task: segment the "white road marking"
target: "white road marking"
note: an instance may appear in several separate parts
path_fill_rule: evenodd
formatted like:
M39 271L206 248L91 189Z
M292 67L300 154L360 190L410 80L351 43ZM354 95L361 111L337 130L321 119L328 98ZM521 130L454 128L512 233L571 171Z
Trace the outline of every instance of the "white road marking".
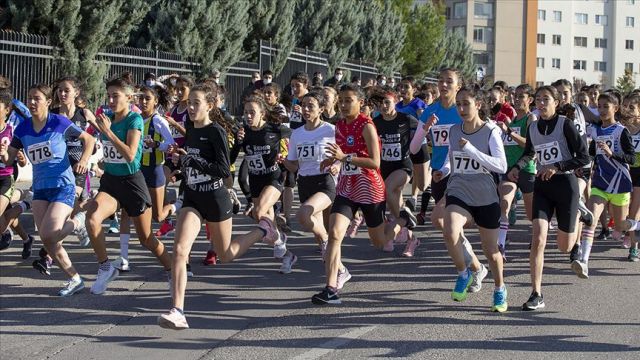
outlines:
M378 327L376 326L368 326L359 328L328 341L300 355L293 358L295 360L310 360L317 359L335 350L339 347L343 346L364 335L372 331Z

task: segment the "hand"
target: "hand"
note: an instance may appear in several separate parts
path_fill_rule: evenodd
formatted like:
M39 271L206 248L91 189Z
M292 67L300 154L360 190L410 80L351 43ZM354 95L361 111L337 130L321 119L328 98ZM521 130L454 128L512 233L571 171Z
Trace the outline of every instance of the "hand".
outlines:
M328 167L331 172L331 169L334 165L335 164L335 160L330 158L329 158L322 160L322 162L320 164L320 171L324 173L326 172L326 171Z
M240 143L242 142L245 136L245 131L244 127L242 127L238 130L237 135L237 137Z
M439 119L436 114L432 114L429 118L428 120L423 127L424 131L427 132L431 129L430 128L438 123Z
M503 132L504 133L506 134L508 130L508 127L506 123L504 122L497 122L496 124L498 125Z
M507 175L508 179L512 182L517 183L519 178L519 170L516 168L512 168Z
M156 148L156 143L151 137L147 137L142 141L144 141L144 145L148 148Z
M459 144L460 148L463 148L468 142L465 138L462 138L459 140Z
M103 112L102 114L101 114L97 117L96 122L97 125L100 132L104 134L108 133L110 131L111 121Z
M583 176L583 172L582 168L577 168L579 169L574 170L574 174L578 177L582 177Z
M178 145L174 143L174 144L168 146L167 153L172 154L176 153L177 150L180 149Z
M9 145L3 142L1 143L0 144L0 155L5 156L3 155L7 155Z
M86 174L86 173L88 170L88 162L85 160L81 160L73 166L73 169L76 174Z
M437 183L441 181L444 177L444 175L442 171L434 171L432 175L432 178L435 183Z
M335 162L329 169L329 173L333 176L335 176L339 174L341 167L339 164L335 164Z
M302 108L301 107L299 104L297 104L293 106L293 111L300 113L301 113Z
M596 145L607 157L611 157L613 154L612 150L610 148L605 141L598 141L597 140Z
M346 156L338 145L334 143L328 143L326 149L326 154L331 158L335 160L342 161L343 161Z
M536 175L536 176L541 178L544 181L548 181L557 171L558 170L554 167L548 167L543 170L538 172Z
M173 164L177 166L180 162L182 157L186 156L187 154L186 150L185 150L181 148L176 148L174 152L172 152L172 160Z
M278 155L277 153L276 161L278 164L282 164L286 158L283 154L279 153Z

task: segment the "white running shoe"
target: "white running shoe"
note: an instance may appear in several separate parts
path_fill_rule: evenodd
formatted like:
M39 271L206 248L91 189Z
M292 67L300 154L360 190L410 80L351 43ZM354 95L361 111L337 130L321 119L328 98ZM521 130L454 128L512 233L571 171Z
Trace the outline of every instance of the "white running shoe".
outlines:
M176 309L172 308L168 314L163 314L158 317L157 321L159 326L163 328L175 330L181 330L188 329L189 327L185 316Z
M111 263L117 269L122 272L128 272L130 271L129 260L123 257L119 257Z
M99 269L96 280L91 288L91 293L98 295L103 293L107 290L108 283L115 279L119 275L119 271L112 265L114 264L109 263L109 269L105 270Z
M344 284L350 280L352 276L351 275L348 270L346 266L345 265L344 270L340 270L338 271L337 280L337 287L336 285L337 290L341 290L344 286Z
M279 272L282 274L288 274L292 272L292 266L296 263L298 259L296 255L289 251L282 259L282 263Z
M286 243L287 241L287 236L284 232L280 232L280 239L274 244L273 251L274 258L280 259L284 257L286 255L287 251Z
M79 226L74 232L78 238L80 246L85 247L89 246L90 242L90 238L86 228L86 222L85 224L86 216L86 212L80 212L75 215L74 219L78 222Z
M471 284L469 287L468 292L473 293L479 292L481 290L482 286L482 282L487 275L488 275L488 271L486 267L482 264L481 265L481 269L478 271L473 273L473 279Z

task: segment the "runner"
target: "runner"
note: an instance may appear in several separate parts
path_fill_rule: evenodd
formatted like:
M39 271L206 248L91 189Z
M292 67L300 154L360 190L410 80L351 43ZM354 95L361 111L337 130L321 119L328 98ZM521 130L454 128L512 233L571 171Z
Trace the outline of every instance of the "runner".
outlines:
M628 119L624 124L631 134L635 155L635 161L630 168L630 172L633 188L629 216L631 220L640 221L640 95L636 94L631 94L624 99L623 108L626 111ZM629 254L627 258L629 261L636 262L640 260L638 252L638 240L636 236L636 231L628 231L625 240L628 240L629 246Z
M91 289L92 294L101 294L105 292L109 282L116 278L119 272L109 260L105 242L105 236L102 227L102 222L115 212L119 204L133 222L141 244L156 256L167 272L170 270L171 260L168 252L160 241L151 233L152 212L150 195L143 175L140 170L143 145L142 134L144 130L144 121L141 115L130 110L130 103L133 93L132 87L120 78L107 82L108 106L112 113L108 116L103 113L99 115L94 125L100 132L103 145L104 159L104 173L100 180L100 187L97 195L87 204L87 226L93 247L99 264L99 268L96 280Z
M50 113L48 109L52 98L52 91L49 86L42 84L30 86L28 94L28 105L32 116L17 127L10 145L5 142L0 144L0 159L8 166L12 165L19 150L24 149L33 167L33 200L32 207L35 223L47 253L51 254L59 266L71 278L58 293L59 296L70 296L84 289L84 282L72 264L62 244L62 240L71 233L86 232L83 212L70 219L75 199L75 181L72 168L69 162L66 140L76 136L83 144L82 154L79 162L75 164L74 170L81 174L87 171L89 158L93 149L95 139L62 116Z
M558 221L557 239L558 249L563 252L570 252L577 239L576 225L579 219L590 227L593 220L592 215L581 201L577 179L572 171L586 165L589 161L586 145L572 121L557 113L561 95L554 86L542 86L536 90L535 97L536 106L540 115L538 121L531 123L527 132L525 149L521 158L509 172L509 178L513 183L518 181L520 171L528 165L530 161L536 158L537 173L534 185L533 200L533 231L530 264L532 292L527 302L523 303L523 310L534 310L546 307L541 290L544 254L549 226L549 222L554 213Z

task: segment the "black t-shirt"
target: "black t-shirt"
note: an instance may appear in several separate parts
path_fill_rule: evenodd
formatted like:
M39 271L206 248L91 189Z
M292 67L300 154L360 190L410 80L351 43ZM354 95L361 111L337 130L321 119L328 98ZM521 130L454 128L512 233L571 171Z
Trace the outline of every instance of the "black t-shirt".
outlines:
M277 158L280 153L280 143L283 138L289 138L291 133L290 129L283 125L268 122L261 130L252 130L250 126L244 125L245 136L242 142L241 147L244 152L250 174L259 175L272 173L278 169Z
M396 118L392 120L384 120L382 115L376 116L373 120L381 141L381 161L391 163L405 162L409 157L410 151L410 144L414 130L418 125L418 121L415 117L403 113L397 112Z
M321 116L322 120L329 123L333 125L335 125L340 118L340 114L337 112L333 115L335 116L330 117L324 113L321 114Z
M213 123L201 128L192 127L187 133L184 148L188 153L182 160L182 169L187 185L187 189L196 192L206 192L215 190L220 188L220 180L230 176L229 151L226 132L218 123Z
M83 147L82 143L78 137L73 136L66 139L68 154L69 159L72 166L79 162L82 156L83 151ZM71 122L78 126L81 130L86 130L88 126L88 122L85 116L84 109L76 106L73 116L70 118ZM51 113L60 114L60 107L51 110Z

